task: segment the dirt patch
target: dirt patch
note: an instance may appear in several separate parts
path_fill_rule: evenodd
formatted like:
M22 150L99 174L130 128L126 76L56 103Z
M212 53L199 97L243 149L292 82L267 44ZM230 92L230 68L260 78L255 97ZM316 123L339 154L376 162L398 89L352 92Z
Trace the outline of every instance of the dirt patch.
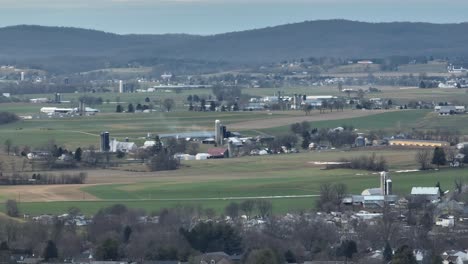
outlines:
M91 200L97 200L97 198L91 195L80 190L80 189L86 185L22 185L18 186L4 186L0 188L2 196L6 197L10 199L15 199L20 202L40 202L63 201Z
M387 112L398 111L396 110L349 110L341 112L328 112L320 114L319 112L314 112L308 116L286 117L280 117L276 118L274 114L264 119L260 120L254 120L235 123L229 125L229 129L238 130L242 130L263 129L284 126L289 125L295 123L306 121L310 122L315 121L319 121L334 120L345 119L368 116L373 115L379 114Z

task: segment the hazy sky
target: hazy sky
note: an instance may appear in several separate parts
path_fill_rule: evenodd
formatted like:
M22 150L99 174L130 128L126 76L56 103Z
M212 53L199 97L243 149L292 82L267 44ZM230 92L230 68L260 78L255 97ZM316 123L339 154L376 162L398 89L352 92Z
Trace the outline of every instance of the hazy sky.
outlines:
M417 21L441 23L468 21L468 0L0 0L0 27L21 24L32 24L56 26L70 26L95 29L118 33L177 33L210 34L250 29L308 20L343 18L353 20L377 22L384 21Z

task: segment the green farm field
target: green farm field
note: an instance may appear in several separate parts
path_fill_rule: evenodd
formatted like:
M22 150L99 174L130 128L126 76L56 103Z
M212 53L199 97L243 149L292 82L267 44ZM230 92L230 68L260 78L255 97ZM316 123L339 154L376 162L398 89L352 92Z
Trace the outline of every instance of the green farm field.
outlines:
M375 152L384 156L389 162L395 193L402 195L408 194L413 186L434 186L439 181L443 189L453 189L454 180L458 178L468 181L468 170L443 168L439 171L413 172L395 172L399 170L411 170L417 167L414 161L415 151L398 149L384 150L370 150L315 152L297 154L239 158L233 159L184 162L182 168L176 171L153 173L134 173L122 171L117 172L105 170L89 172L89 185L60 186L63 196L48 194L44 186L26 186L28 188L0 187L1 200L21 197L20 207L23 211L34 215L40 213L64 213L69 207L76 206L89 215L103 207L118 203L124 204L134 208L140 208L150 212L166 207L189 205L215 209L219 214L227 204L233 201L239 202L247 198L264 197L272 202L275 213L284 213L292 211L306 211L314 208L315 195L319 193L320 183L346 183L349 193L360 193L367 188L378 187L379 181L378 174L366 171L342 169L323 170L324 165L316 165L315 162L332 161L347 157L368 156Z

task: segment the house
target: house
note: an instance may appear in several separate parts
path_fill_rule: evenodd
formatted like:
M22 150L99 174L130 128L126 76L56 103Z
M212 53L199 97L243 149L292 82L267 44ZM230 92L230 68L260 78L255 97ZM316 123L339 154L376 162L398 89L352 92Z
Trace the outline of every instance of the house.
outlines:
M439 200L441 195L440 193L440 189L437 187L413 187L411 191L411 195L416 196L421 196L425 197L426 201L432 201Z
M439 147L445 147L451 145L447 142L443 141L435 141L423 140L403 139L391 139L388 141L390 146L394 146L415 147L432 147L430 148Z
M434 223L438 226L445 227L453 227L455 223L454 220L454 216L452 215L441 215L436 219L436 223Z
M229 152L227 148L209 148L207 152L210 156L209 158L213 159L224 158L228 158L229 156Z
M444 264L464 264L464 262L461 258L457 256L445 255L443 253L442 257L443 261L441 262Z
M459 251L453 250L449 250L451 251L447 251L442 254L442 258L444 259L450 256L452 257L452 260L460 261L461 260L463 262L453 262L456 263L466 263L468 260L468 250Z

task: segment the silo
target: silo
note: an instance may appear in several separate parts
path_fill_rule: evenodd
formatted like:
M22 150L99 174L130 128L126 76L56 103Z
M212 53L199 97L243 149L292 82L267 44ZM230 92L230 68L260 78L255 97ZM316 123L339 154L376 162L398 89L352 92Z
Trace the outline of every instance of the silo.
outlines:
M220 120L216 120L215 123L215 132L214 130L215 137L215 141L217 145L220 145L222 140L221 129L221 124Z
M387 176L387 172L383 171L381 172L380 173L380 184L381 194L384 195L386 194L386 186Z
M119 93L123 93L124 91L124 85L123 80L120 80L119 83Z
M392 181L393 180L389 179L387 180L386 181L386 191L385 195L392 195Z
M100 151L102 152L106 152L110 150L110 136L109 132L102 132L100 136L101 140L100 145Z

